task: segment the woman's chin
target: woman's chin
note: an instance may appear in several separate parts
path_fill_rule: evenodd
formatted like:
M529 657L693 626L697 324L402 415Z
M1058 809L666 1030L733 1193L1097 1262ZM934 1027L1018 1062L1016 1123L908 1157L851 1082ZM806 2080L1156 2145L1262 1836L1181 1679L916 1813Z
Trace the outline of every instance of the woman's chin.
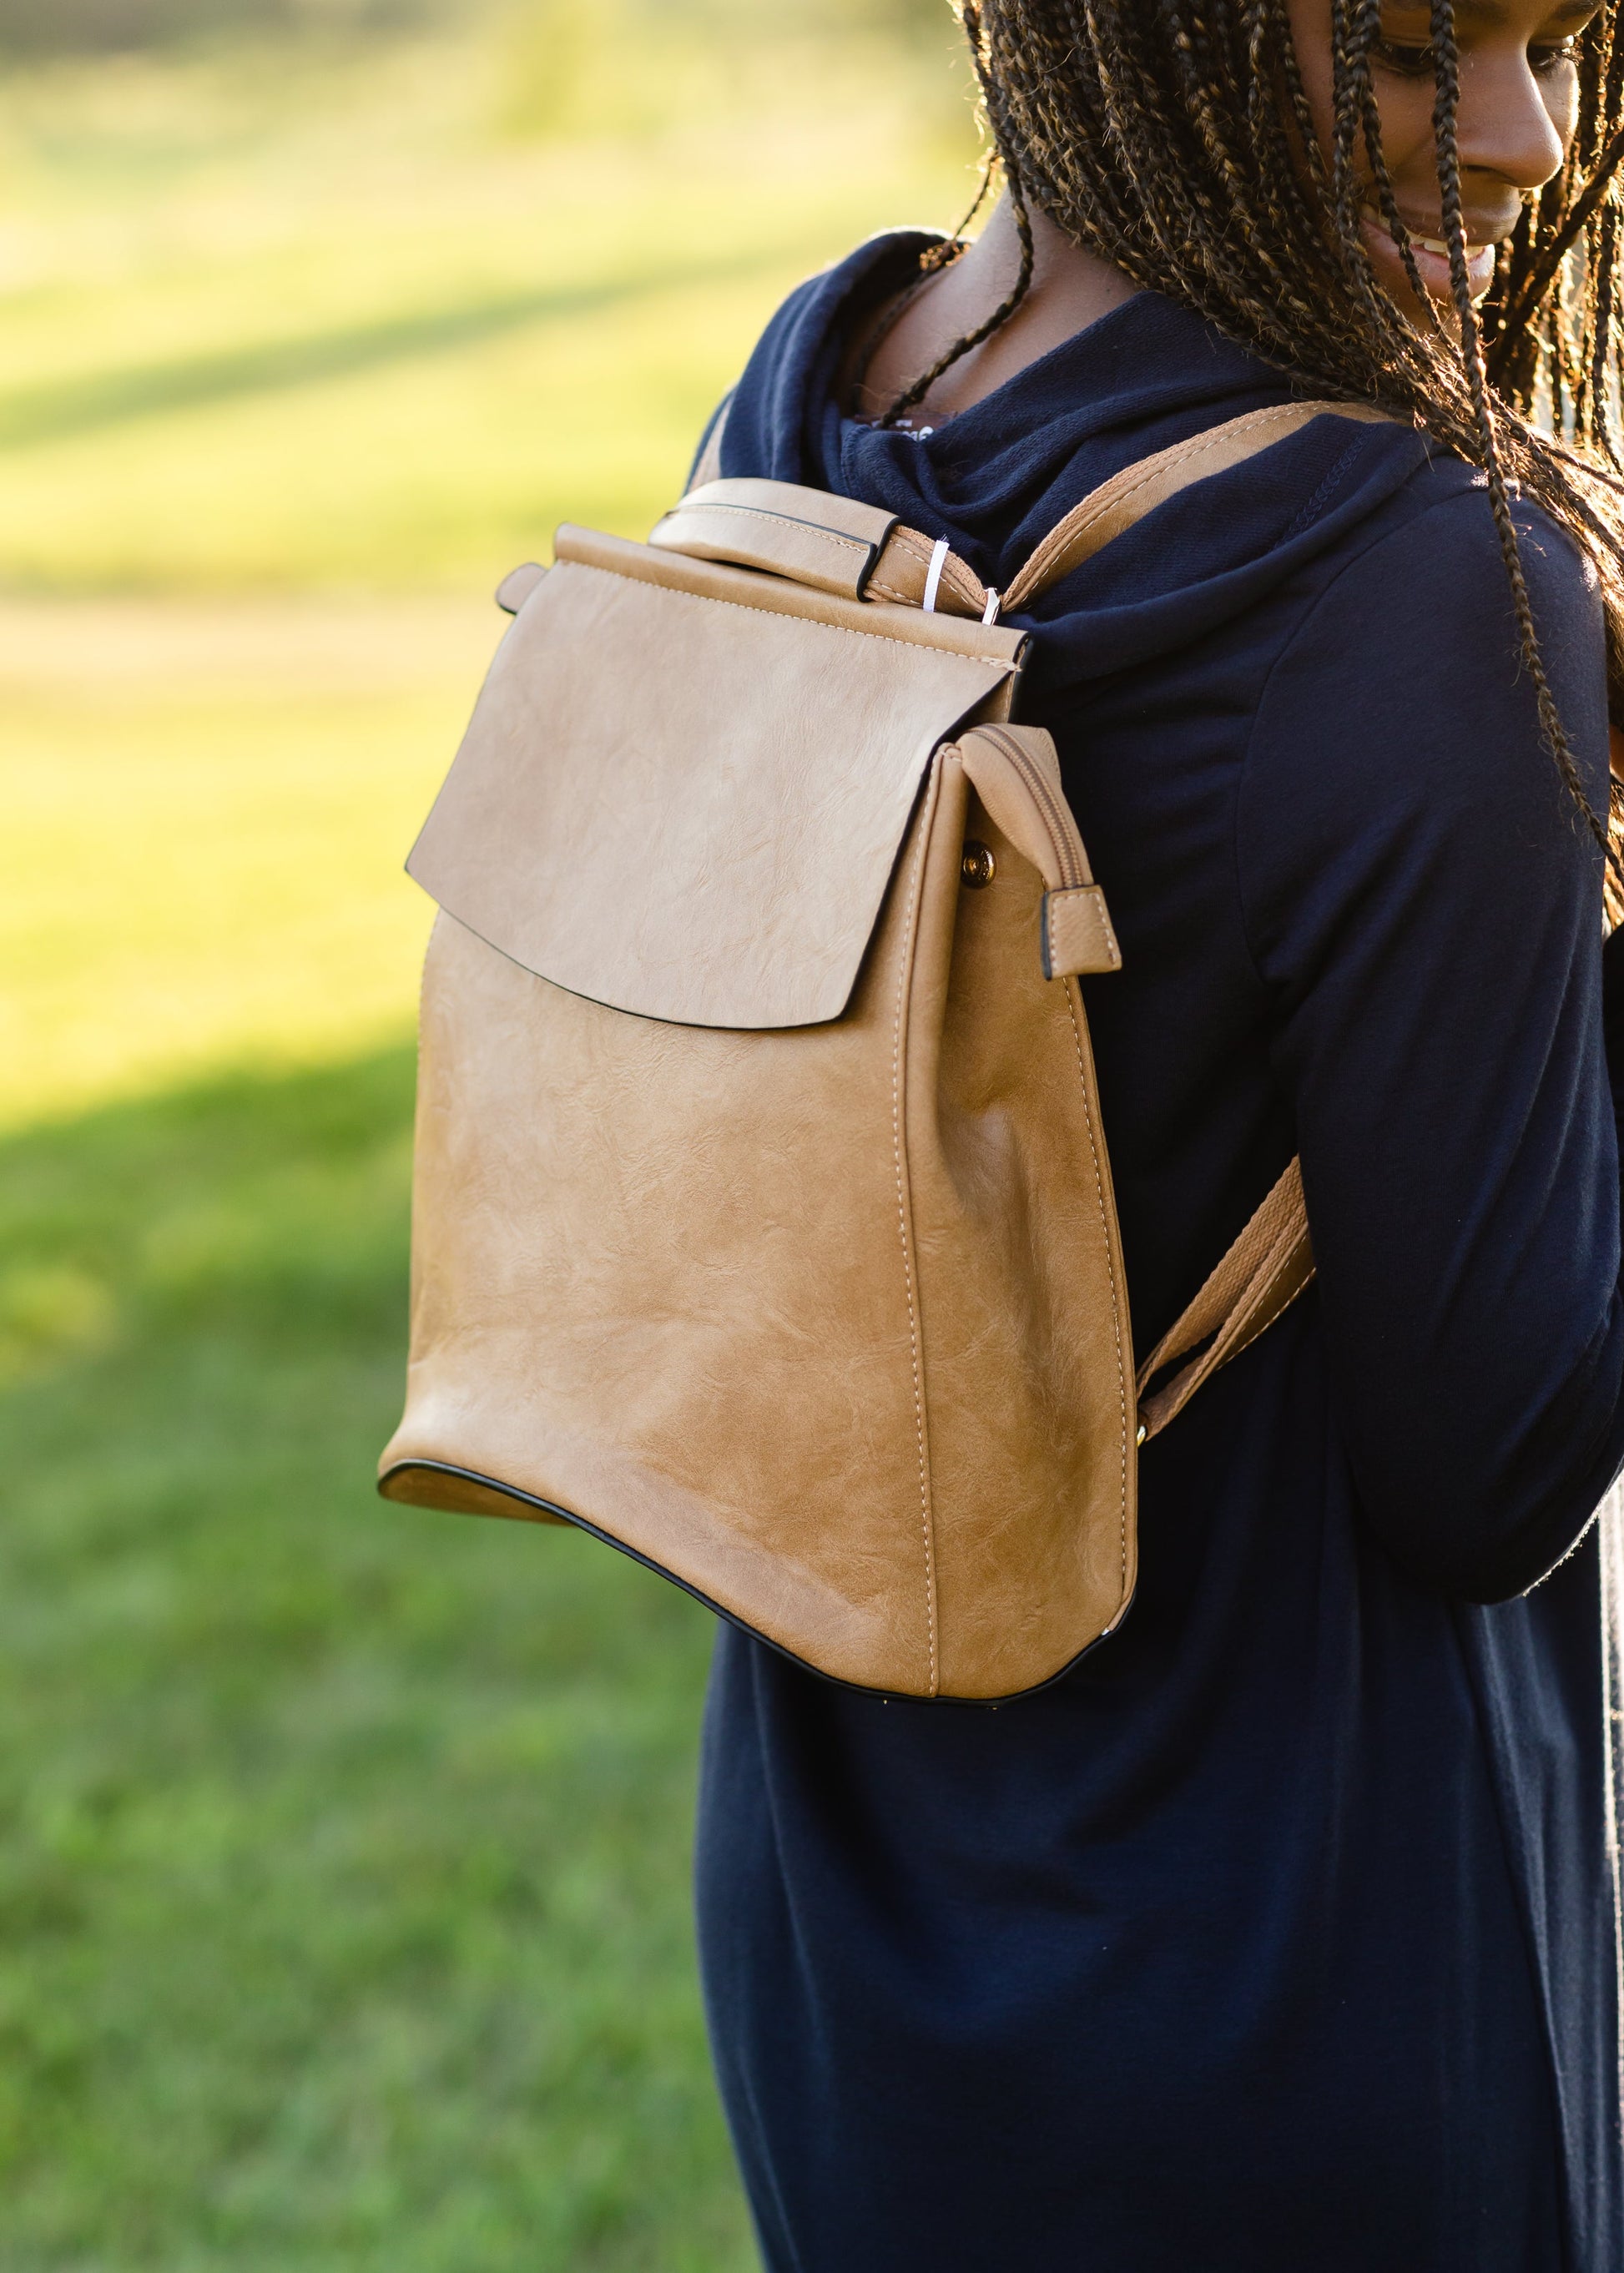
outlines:
M1365 219L1361 225L1361 234L1374 272L1386 290L1402 308L1413 309L1416 305L1415 291L1398 246L1384 228ZM1427 300L1435 313L1454 315L1456 304L1449 257L1411 241L1412 258ZM1483 301L1493 285L1496 266L1496 247L1492 244L1468 248L1467 278L1473 304Z

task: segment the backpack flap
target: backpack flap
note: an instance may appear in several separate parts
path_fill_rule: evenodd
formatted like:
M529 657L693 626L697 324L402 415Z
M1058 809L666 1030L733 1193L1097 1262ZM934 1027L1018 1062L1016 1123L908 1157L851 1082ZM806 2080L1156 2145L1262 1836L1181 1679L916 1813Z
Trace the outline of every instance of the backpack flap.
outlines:
M515 617L410 867L446 909L425 964L414 1217L412 1351L406 1414L380 1464L380 1490L398 1501L580 1524L650 1564L804 1664L884 1695L998 1699L1044 1684L1121 1622L1137 1572L1136 1452L1307 1285L1314 1269L1299 1171L1293 1162L1139 1371L1082 980L1123 960L1046 732L1009 724L1024 642L950 549L870 508L778 485L711 482L665 520L658 546L562 529L554 568L515 571L500 595ZM1256 411L1131 468L1072 511L1004 596L1023 607L1188 481L1240 463L1327 409L1297 402Z
M931 754L968 721L1008 716L1025 641L1020 634L898 605L850 599L785 577L568 529L560 532L558 566L531 584L493 664L455 764L407 865L446 912L528 971L613 1009L668 1022L734 1029L793 1028L837 1018L848 1002Z

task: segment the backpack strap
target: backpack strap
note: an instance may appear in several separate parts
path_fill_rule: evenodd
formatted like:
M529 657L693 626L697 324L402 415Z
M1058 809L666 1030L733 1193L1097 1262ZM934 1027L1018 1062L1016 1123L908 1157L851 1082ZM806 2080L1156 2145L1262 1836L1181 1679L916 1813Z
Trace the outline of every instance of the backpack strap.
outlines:
M853 600L886 601L938 613L992 622L997 611L977 576L949 547L902 525L895 514L835 494L782 482L734 477L695 484L652 529L649 543L665 551L760 569Z
M728 482L718 478L728 403L715 418L684 500L655 531L651 542L713 558L748 558L756 566L816 582L829 581L861 596L987 619L1028 605L1179 491L1213 475L1233 469L1328 414L1362 423L1395 423L1370 405L1307 401L1247 412L1128 467L1079 503L1039 545L1003 596L991 593L949 548L868 508L836 506L781 485ZM1154 1349L1137 1377L1140 1445L1161 1432L1209 1377L1264 1332L1312 1281L1315 1269L1298 1159L1293 1160L1183 1314ZM1182 1360L1182 1368L1158 1389L1152 1383Z
M714 416L680 505L660 521L650 542L700 557L736 560L857 597L891 602L976 620L987 620L991 596L975 574L949 547L901 524L897 517L784 484L722 479L723 440L733 397L730 393ZM867 553L856 554L849 540L858 534L870 540ZM851 525L853 510L875 527L859 529ZM844 547L817 541L827 534L846 541Z
M1298 1159L1294 1159L1189 1306L1153 1351L1138 1376L1141 1445L1169 1423L1207 1379L1265 1331L1311 1282L1315 1272ZM1189 1360L1166 1385L1152 1392L1151 1381L1182 1358Z
M1365 423L1390 423L1386 415L1365 404L1312 401L1266 407L1208 430L1127 468L1082 500L1041 542L1004 594L993 593L950 548L876 509L783 484L722 479L719 469L731 395L714 419L681 503L663 519L650 540L666 549L737 561L858 596L991 622L1031 603L1184 488L1241 463L1327 414Z
M1315 1271L1299 1161L1295 1158L1187 1308L1151 1353L1137 1377L1140 1445L1161 1432L1210 1377L1265 1331L1312 1281ZM1394 423L1367 405L1318 401L1275 406L1243 416L1130 466L1080 502L1040 544L1003 596L1003 608L1013 611L1028 604L1177 492L1208 476L1232 469L1327 413L1366 423ZM1151 1384L1183 1359L1182 1368L1157 1389Z
M1238 465L1302 429L1321 416L1333 415L1363 423L1395 424L1387 415L1365 404L1310 401L1274 406L1243 415L1127 467L1086 498L1043 539L1002 596L1002 612L1018 610L1041 596L1170 498L1197 482Z

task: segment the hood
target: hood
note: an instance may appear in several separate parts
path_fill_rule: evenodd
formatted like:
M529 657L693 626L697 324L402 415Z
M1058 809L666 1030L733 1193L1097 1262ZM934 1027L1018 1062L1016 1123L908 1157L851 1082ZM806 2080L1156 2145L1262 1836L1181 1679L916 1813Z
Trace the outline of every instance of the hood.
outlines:
M908 282L930 235L896 231L874 239L790 296L764 334L735 393L724 439L723 473L802 483L880 506L932 538L945 537L989 587L1004 589L1047 533L1081 499L1127 465L1244 413L1312 393L1223 336L1195 312L1151 291L1140 292L921 439L843 416L832 387L852 322ZM1482 481L1463 463L1434 454L1414 430L1324 417L1250 461L1180 493L1044 596L1030 615L1009 619L1035 634L1028 686L1050 697L1190 643L1252 607L1316 555L1334 546L1418 472L1445 491Z

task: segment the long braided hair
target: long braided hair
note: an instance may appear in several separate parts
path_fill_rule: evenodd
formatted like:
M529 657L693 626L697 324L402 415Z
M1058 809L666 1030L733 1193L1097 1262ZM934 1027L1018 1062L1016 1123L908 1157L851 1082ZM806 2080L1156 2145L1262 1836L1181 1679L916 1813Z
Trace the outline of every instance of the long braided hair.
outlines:
M1624 805L1611 784L1611 817L1596 810L1576 764L1542 660L1509 499L1520 491L1545 508L1595 563L1606 607L1611 716L1624 726L1624 334L1620 328L1620 210L1613 182L1624 152L1624 41L1611 0L1579 40L1579 124L1563 169L1525 207L1485 302L1474 306L1469 278L1456 134L1460 71L1453 0L1431 0L1436 158L1457 333L1404 314L1379 282L1358 229L1362 203L1378 205L1422 310L1430 310L1383 155L1372 59L1380 35L1382 0L1332 0L1334 124L1328 163L1320 149L1292 41L1287 0L956 0L981 86L985 126L1004 175L1022 251L1016 284L989 319L955 343L889 408L891 422L922 400L942 374L1010 318L1029 291L1034 264L1030 206L1137 282L1192 306L1229 336L1326 396L1374 404L1410 423L1483 474L1544 739L1574 802L1608 858L1610 913L1624 912Z

